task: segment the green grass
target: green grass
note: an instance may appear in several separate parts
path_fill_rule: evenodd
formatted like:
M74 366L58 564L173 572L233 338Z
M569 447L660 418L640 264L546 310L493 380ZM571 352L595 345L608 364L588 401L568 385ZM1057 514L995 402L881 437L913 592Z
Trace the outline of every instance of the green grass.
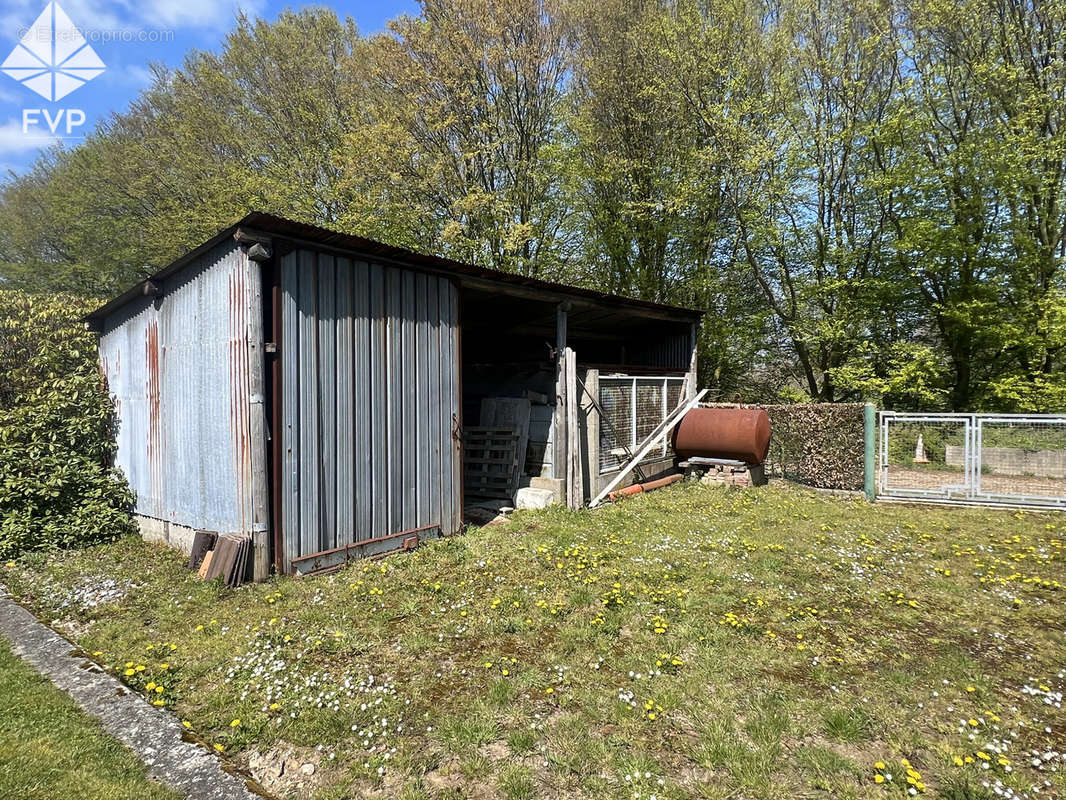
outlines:
M929 797L986 797L985 781L1045 797L1066 794L1066 716L1053 702L1064 689L1066 520L1056 514L864 504L776 484L762 490L738 491L686 483L595 511L518 513L510 521L331 575L228 590L195 580L176 554L132 540L77 553L29 557L0 572L11 593L61 627L98 660L188 722L191 730L243 764L274 749L317 764L312 777L263 780L278 795L317 796L659 798L906 797L908 773ZM1031 766L1031 750L1055 753L1048 765Z
M0 797L39 800L73 797L111 800L179 798L179 794L148 780L145 766L116 740L105 734L98 724L84 714L68 696L34 671L11 652L6 642L0 639Z

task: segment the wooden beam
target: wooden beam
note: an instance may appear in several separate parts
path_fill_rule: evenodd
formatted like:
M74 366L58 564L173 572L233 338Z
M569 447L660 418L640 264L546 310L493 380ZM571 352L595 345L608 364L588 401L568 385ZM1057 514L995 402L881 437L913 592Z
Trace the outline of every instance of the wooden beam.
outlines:
M580 396L577 387L576 358L573 350L567 346L565 354L566 422L567 448L567 506L572 509L582 508L584 501L584 495L582 475L582 452L580 426L579 403Z
M584 457L582 461L584 484L590 497L594 491L599 474L600 450L600 415L598 411L599 381L599 374L597 369L587 369L579 388L581 399L581 412L585 427L585 436Z
M269 488L268 470L264 340L263 329L262 264L246 255L245 264L245 294L246 342L248 362L248 390L249 413L248 423L252 546L253 580L257 582L265 581L269 577L271 561L270 554Z
M698 332L699 328L698 323L692 323L690 337L691 349L689 369L686 375L684 396L690 400L696 393L698 384Z
M552 477L566 482L567 449L565 355L567 336L567 316L568 306L561 302L556 309L556 339L555 354L556 372L555 411L553 433L553 470Z

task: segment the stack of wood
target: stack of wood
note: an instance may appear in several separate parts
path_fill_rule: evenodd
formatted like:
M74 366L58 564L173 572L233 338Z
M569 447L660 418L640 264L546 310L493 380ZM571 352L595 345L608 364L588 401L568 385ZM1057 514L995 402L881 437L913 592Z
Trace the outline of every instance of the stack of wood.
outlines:
M524 471L529 438L531 402L528 398L497 398L484 398L481 405L480 426L464 428L464 490L467 498L480 499L497 499L512 502L517 491Z
M252 534L238 533L230 533L220 536L210 531L196 531L189 565L190 569L196 569L201 580L210 581L221 577L225 585L234 588L251 580L252 554Z
M517 488L519 461L518 451L519 435L517 431L507 428L474 427L464 429L464 493L469 498L511 500Z

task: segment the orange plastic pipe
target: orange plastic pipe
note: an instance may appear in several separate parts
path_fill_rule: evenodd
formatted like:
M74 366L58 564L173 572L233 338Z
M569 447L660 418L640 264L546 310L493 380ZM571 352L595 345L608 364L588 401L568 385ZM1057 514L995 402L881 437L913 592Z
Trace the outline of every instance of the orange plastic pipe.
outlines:
M609 498L613 501L628 496L643 492L645 488L640 484L634 484L610 493Z
M680 474L676 474L641 484L634 484L610 493L609 498L613 501L632 495L661 488L681 480L684 476Z

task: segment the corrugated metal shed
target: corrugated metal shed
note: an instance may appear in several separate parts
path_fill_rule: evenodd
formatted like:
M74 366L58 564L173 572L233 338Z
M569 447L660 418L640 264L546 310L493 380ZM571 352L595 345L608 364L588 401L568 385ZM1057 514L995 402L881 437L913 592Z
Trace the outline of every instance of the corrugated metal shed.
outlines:
M267 575L269 517L273 518L273 564L281 571L308 571L411 543L409 537L454 533L462 523L463 330L470 330L477 355L502 363L516 348L533 363L539 393L554 381L555 434L577 425L577 383L543 362L565 352L574 360L573 342L583 341L590 358L626 354L623 361L695 377L692 358L698 312L488 270L254 212L87 317L100 334L101 367L114 396L119 419L117 464L137 494L136 513L145 519L220 532L252 533L257 552L256 577ZM481 365L480 380L502 385L508 380ZM566 475L562 461L553 464L553 474ZM555 444L556 460L572 450ZM569 492L571 502L580 501L580 489ZM566 339L568 317L573 341Z
M185 270L158 285L166 300L143 296L106 316L100 341L100 364L114 398L119 420L117 462L136 494L136 514L185 526L225 532L253 531L247 331L249 281L259 280L258 270L235 243L213 247Z
M282 328L282 494L283 570L302 558L360 543L360 555L393 548L396 540L410 531L455 533L461 525L458 440L453 435L459 420L458 351L458 297L454 285L444 278L299 248L281 258Z

